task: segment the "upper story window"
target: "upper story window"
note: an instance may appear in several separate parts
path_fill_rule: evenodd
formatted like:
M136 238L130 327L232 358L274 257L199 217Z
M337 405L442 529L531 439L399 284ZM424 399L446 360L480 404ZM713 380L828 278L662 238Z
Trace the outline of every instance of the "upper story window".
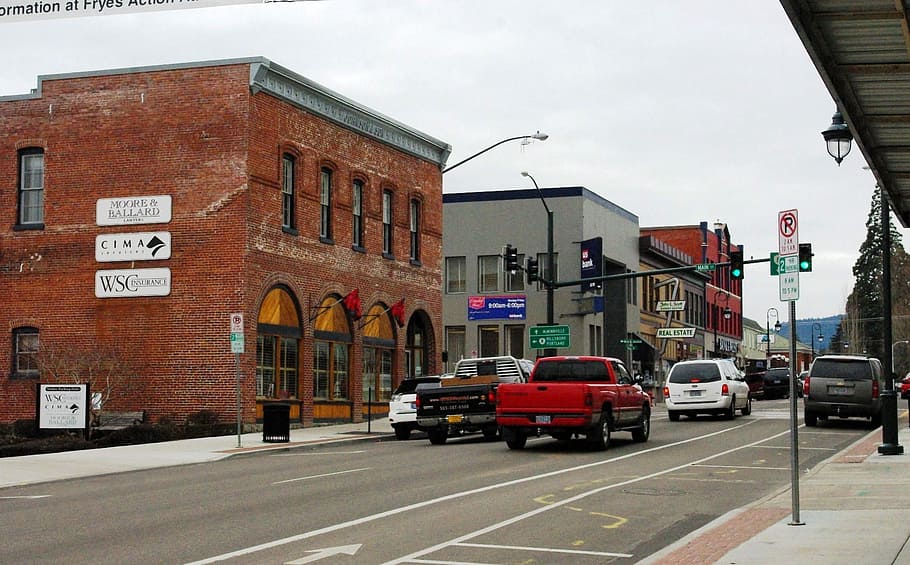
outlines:
M24 226L31 226L38 227L43 226L44 218L44 150L40 148L27 148L19 151L18 218L18 224Z
M294 156L288 154L284 154L282 160L282 228L293 230L295 227L295 175L296 164Z
M523 291L525 288L525 272L520 269L515 271L515 273L505 272L505 290L511 292ZM517 259L519 265L523 265L525 261L525 254L518 254Z
M320 176L320 238L332 240L332 171L327 168L322 168Z
M463 256L458 256L454 257L445 257L445 290L447 294L463 293L466 292L466 258Z
M478 292L495 292L499 290L499 274L502 269L499 255L484 255L478 257Z
M559 268L558 253L553 253L553 262L552 269L547 260L548 256L547 252L538 254L539 273L543 279L554 282L558 281ZM545 286L540 279L537 283L538 290L543 290Z
M39 332L37 328L29 327L22 327L13 329L13 357L12 378L38 378L40 374L37 359L39 347Z
M384 190L382 194L382 253L387 256L393 256L392 227L392 192L388 190Z
M420 262L420 211L421 213L420 201L413 198L410 202L410 261Z
M354 180L352 187L352 203L353 239L352 243L355 248L363 248L363 193L364 183L359 180Z

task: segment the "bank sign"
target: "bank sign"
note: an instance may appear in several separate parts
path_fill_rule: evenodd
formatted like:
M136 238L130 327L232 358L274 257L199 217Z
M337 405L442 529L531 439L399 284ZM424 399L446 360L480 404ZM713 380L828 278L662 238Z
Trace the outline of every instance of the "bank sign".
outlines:
M522 295L516 296L470 296L468 299L468 320L518 319L522 320L526 319L526 296Z
M596 237L581 242L580 251L581 255L580 260L580 267L582 279L594 278L603 276L602 243L602 237ZM581 292L590 291L594 291L602 287L602 281L581 283Z
M148 268L144 269L124 269L100 270L95 272L95 294L97 298L130 297L165 296L170 295L171 277L171 272L169 268Z

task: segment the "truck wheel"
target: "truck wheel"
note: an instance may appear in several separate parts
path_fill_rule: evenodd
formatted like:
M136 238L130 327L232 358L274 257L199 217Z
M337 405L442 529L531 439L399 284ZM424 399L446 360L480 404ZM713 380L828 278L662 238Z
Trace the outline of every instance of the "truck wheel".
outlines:
M804 419L806 427L813 427L817 426L818 418L816 414L807 410L804 415Z
M448 429L445 427L437 427L426 430L431 444L436 445L440 445L445 444L447 439L448 433Z
M591 446L598 450L605 450L608 448L611 441L611 427L610 416L605 413L603 413L597 426L587 433L586 438Z
M498 439L499 434L499 430L497 426L493 425L494 426L488 426L483 428L482 431L484 439L488 441L494 441Z
M641 426L632 430L632 437L634 442L645 442L648 440L650 432L650 409L646 407L643 409Z
M397 426L394 428L396 440L408 440L410 436L411 432L411 428L404 426Z
M504 427L502 430L502 434L509 449L516 450L521 450L525 447L527 439L527 434L523 431L514 428Z

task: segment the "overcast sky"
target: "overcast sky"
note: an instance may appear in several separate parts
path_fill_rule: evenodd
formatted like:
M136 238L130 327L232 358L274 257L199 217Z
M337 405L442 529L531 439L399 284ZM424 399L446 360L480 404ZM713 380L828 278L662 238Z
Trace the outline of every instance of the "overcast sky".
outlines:
M3 54L0 96L28 93L39 75L243 57L261 56L453 146L450 165L504 138L542 131L551 137L545 142L505 144L445 175L444 190L450 192L534 187L520 172L527 169L541 186L583 186L639 216L641 227L724 222L749 257L762 258L777 250L778 211L798 208L800 241L813 243L815 272L801 277L798 319L841 314L853 283L852 267L865 236L874 180L857 149L838 167L827 154L820 132L829 125L835 106L779 3L771 1L661 0L646 3L603 0L327 0L318 2L254 4L201 9L5 23L0 19L0 50ZM744 287L744 315L764 324L771 306L787 321L787 303L780 303L778 283L765 264L747 266Z

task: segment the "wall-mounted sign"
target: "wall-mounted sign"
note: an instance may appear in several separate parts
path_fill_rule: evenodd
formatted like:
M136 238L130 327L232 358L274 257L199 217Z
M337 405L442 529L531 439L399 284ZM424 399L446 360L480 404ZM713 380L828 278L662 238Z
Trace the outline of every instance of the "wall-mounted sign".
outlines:
M470 296L468 299L468 320L505 319L526 319L526 296L522 295L516 296Z
M602 237L598 236L581 242L580 251L581 255L580 260L581 277L585 279L599 277L603 275L603 250ZM581 292L594 291L601 288L603 283L599 280L594 282L586 282L581 285Z
M679 300L675 301L657 301L657 312L678 311L683 311L685 308L685 300Z
M38 384L37 397L37 420L39 429L72 429L87 428L89 424L88 385L84 384Z
M95 272L95 296L99 298L128 297L166 296L170 294L171 272L169 268L149 268L141 269L101 270Z
M96 236L95 251L96 261L101 262L155 260L169 259L171 255L171 236L169 232L136 232L134 233L102 234Z
M146 196L111 198L98 199L96 203L96 224L101 225L119 225L169 223L171 219L171 195L157 195L155 196Z
M657 328L656 338L693 338L697 329L693 327L689 327L687 328Z

